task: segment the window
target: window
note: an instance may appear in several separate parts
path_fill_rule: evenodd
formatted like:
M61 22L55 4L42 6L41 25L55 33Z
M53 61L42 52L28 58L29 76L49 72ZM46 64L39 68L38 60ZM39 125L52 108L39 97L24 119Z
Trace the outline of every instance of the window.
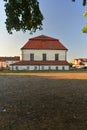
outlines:
M42 70L44 70L44 66L42 66Z
M30 60L33 61L34 59L34 54L32 52L30 55Z
M58 70L58 66L56 66L56 70Z
M27 70L29 70L29 66L27 66Z
M65 68L66 67L62 66L62 70L65 70Z
M37 66L36 67L35 65L34 70L37 70Z
M43 54L43 58L42 56L44 62L45 60L46 62L46 54Z
M51 70L51 66L49 66L48 69Z
M18 70L18 66L16 66L16 70Z
M55 54L55 61L58 61L59 59L59 54Z

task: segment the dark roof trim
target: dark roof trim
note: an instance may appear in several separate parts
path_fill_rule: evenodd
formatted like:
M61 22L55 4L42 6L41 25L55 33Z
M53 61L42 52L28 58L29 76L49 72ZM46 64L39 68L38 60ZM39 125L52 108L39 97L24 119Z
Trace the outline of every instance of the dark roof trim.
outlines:
M11 64L12 66L17 65L21 65L19 66L26 65L68 65L70 64L66 61L21 61L19 62L18 62Z

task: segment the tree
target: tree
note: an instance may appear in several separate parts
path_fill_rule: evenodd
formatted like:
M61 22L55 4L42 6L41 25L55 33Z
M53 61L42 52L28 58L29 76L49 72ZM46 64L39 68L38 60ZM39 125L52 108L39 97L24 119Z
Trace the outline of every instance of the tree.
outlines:
M83 33L87 33L87 22L86 25L83 27L82 31ZM83 15L86 17L87 17L87 10L86 10Z
M19 31L21 30L25 32L28 30L32 33L33 32L34 32L38 29L42 29L42 25L43 25L42 23L43 19L44 19L39 7L39 3L38 0L4 0L5 2L5 10L7 18L6 17L6 22L5 22L7 30L9 34L12 34L13 29L14 30ZM83 7L84 5L85 7L87 0L82 0L83 4ZM84 29L82 31L87 33L86 29L87 27L87 23L85 28L84 26ZM74 2L77 0L71 0Z
M82 32L85 33L87 33L87 22L86 25L82 28ZM84 7L87 3L87 0L83 0L83 5ZM86 10L83 15L86 17L87 17L87 10ZM74 1L75 3L75 0L71 0Z
M6 17L6 22L5 22L7 30L9 34L12 34L13 29L14 30L19 31L21 30L25 32L28 30L32 33L33 32L34 32L38 29L42 29L42 23L43 19L44 19L39 7L39 2L36 0L4 0L5 2L5 10L7 18Z
M83 2L83 6L85 6L87 1L87 0L82 0ZM77 0L72 0L74 2Z

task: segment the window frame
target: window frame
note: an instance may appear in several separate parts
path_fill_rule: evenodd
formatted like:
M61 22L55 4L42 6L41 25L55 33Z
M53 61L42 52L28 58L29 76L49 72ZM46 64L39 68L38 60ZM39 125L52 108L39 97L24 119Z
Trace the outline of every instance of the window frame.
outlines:
M45 61L47 60L47 55L48 54L44 53L42 55L42 60Z
M34 61L34 53L30 53L30 61Z
M59 54L57 52L55 55L55 61L58 61L59 59Z

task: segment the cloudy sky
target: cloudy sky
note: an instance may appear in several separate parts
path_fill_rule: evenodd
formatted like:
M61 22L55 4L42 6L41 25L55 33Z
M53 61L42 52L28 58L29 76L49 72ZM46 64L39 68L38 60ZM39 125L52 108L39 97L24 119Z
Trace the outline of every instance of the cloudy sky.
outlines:
M0 56L15 56L20 55L20 49L28 40L30 38L40 35L44 34L45 35L59 39L68 49L68 61L69 61L74 58L85 57L87 58L87 34L83 34L81 31L82 27L84 26L87 21L87 18L84 17L83 14L87 7L83 7L82 4L82 0L76 0L76 2L75 3L70 0L38 0L40 5L40 8L45 18L43 22L43 29L42 31L38 31L31 35L29 32L24 33L20 31L21 32L18 32L14 31L12 35L9 35L5 27L5 20L6 18L4 8L4 4L3 0L0 0L0 19L1 17L0 24Z

